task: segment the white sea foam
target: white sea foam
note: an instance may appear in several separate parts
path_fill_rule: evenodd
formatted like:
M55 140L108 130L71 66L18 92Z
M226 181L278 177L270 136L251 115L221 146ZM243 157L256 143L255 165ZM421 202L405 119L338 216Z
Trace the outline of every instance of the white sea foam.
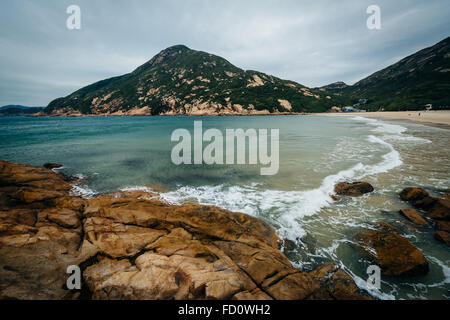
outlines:
M443 274L444 278L441 282L434 284L428 286L432 287L439 287L442 285L450 284L450 267L448 267L445 263L434 257L430 256L426 257L430 260L431 260L441 267L442 269Z
M72 195L81 197L87 199L92 198L96 194L93 190L88 187L84 185L83 186L77 185L73 185L72 188L71 193Z
M120 189L120 191L126 191L124 192L135 191L152 192L154 192L155 191L150 188L145 186L128 186L130 187L125 187Z
M404 141L426 143L433 143L430 140L405 134L407 128L403 126L394 124L387 123L382 121L370 118L367 118L359 116L356 116L350 119L365 122L369 125L374 126L373 132L383 134L383 138L390 139L400 140Z

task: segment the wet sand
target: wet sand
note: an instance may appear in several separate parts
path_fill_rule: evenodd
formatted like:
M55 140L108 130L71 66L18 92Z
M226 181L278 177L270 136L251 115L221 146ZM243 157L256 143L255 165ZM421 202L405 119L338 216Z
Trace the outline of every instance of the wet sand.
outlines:
M440 111L410 111L388 112L377 112L355 113L329 113L326 115L335 116L358 116L375 118L379 118L401 120L408 120L422 123L426 124L426 123L430 124L441 125L450 127L450 110L444 110Z

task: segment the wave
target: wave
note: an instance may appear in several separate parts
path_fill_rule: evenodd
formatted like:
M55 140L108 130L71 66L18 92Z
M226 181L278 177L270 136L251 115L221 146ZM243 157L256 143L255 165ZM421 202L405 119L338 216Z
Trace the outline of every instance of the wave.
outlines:
M82 186L78 185L72 185L72 188L71 193L73 196L77 196L87 199L94 197L96 194L97 193L85 185Z
M125 187L120 189L120 191L128 192L133 191L141 191L146 192L155 193L155 191L149 187L143 186L128 186L130 187Z
M296 241L306 234L299 221L304 217L311 216L319 212L323 208L329 206L334 202L330 196L334 191L335 184L342 181L354 180L389 171L403 164L399 152L389 143L374 135L367 136L368 142L380 145L386 148L388 152L382 156L382 161L376 164L368 165L360 162L350 168L324 178L321 184L318 188L302 191L286 191L270 189L262 189L256 184L244 186L233 186L225 185L192 187L194 186L183 186L174 191L161 193L161 198L172 204L180 204L187 201L195 201L201 204L218 206L233 211L240 211L255 216L268 217L272 224L277 224L276 228L281 236ZM404 127L386 124L377 120L355 117L358 120L363 120L377 125L376 130L382 127L394 134L401 134L406 131Z
M335 184L342 181L363 178L367 176L389 171L403 163L398 152L388 143L375 136L369 136L368 141L374 143L380 144L388 148L389 152L383 156L383 160L379 163L374 165L366 165L359 163L348 169L326 177L318 188L302 191L286 191L270 189L260 189L257 184L245 186L229 186L225 185L192 187L193 186L183 186L174 191L160 194L165 201L174 204L180 204L184 202L193 200L203 205L215 205L233 211L241 211L254 216L270 216L278 225L278 232L284 237L295 241L304 236L304 232L298 219L316 214L323 208L335 202L329 197L334 191Z
M415 137L411 135L404 134L408 129L405 127L400 125L387 123L382 121L370 118L367 118L359 116L357 116L350 118L353 120L365 122L370 125L376 127L371 131L383 134L383 138L393 139L397 140L406 141L426 143L433 143L430 140L418 137Z

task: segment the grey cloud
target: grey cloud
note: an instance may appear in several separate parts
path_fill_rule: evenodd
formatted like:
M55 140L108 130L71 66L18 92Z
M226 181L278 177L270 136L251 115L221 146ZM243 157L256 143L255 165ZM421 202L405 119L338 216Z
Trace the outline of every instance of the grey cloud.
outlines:
M294 0L273 1L254 0L250 1L192 0L151 1L61 0L34 1L30 0L1 0L0 8L0 104L46 105L54 98L67 95L80 87L105 78L129 72L166 47L176 44L184 44L192 48L220 55L241 68L257 70L295 81L311 87L323 85L340 80L352 83L420 49L432 45L448 36L450 8L445 0L420 1L416 0L304 1ZM80 5L82 14L82 29L70 31L65 27L66 9L71 4ZM371 31L366 28L366 8L372 4L379 4L382 15L382 30Z

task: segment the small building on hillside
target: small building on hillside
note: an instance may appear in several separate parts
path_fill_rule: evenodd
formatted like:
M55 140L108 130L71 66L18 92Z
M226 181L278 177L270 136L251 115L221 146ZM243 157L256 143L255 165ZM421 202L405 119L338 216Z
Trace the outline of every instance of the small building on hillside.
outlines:
M366 110L361 110L354 107L356 106L347 106L342 108L343 112L366 112Z

